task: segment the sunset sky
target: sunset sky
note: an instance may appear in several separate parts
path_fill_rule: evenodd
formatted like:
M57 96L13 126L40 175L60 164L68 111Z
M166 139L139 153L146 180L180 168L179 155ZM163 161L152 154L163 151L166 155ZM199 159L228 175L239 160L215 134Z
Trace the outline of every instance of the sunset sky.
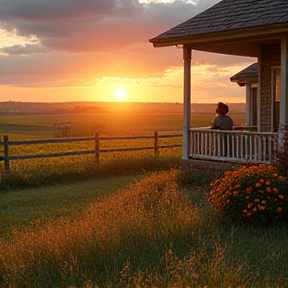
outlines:
M175 47L155 48L148 40L205 10L220 1L218 0L72 0L0 0L0 101L45 102L90 101L171 102L182 102L183 98L182 80L183 74L182 50ZM247 66L255 62L255 58L234 57L193 51L192 70L192 102L204 103L225 102L245 102L245 88L240 88L236 83L231 83L229 78ZM119 89L123 89L118 93L114 92Z

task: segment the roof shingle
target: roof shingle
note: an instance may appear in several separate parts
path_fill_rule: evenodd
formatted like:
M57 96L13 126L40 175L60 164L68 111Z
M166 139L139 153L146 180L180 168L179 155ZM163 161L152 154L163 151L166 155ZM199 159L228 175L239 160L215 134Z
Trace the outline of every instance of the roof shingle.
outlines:
M261 27L269 25L288 23L288 0L223 0L210 8L190 19L150 40L153 44L154 41L180 37L184 37L202 34L229 31L246 28L250 28Z

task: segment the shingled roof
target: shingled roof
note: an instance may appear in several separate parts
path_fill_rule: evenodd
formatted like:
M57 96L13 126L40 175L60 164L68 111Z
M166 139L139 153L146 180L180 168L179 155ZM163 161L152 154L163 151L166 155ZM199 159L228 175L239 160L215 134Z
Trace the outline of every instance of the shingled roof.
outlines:
M237 30L242 29L260 28L264 26L282 25L286 23L288 28L288 0L224 0L209 8L191 19L149 40L156 46L170 46L180 44L182 39L192 38L194 36L207 34L231 31L237 32ZM166 41L171 41L166 45L156 45Z
M239 86L243 86L249 81L258 79L258 62L256 62L244 69L239 72L230 78L230 81L233 82L237 82Z

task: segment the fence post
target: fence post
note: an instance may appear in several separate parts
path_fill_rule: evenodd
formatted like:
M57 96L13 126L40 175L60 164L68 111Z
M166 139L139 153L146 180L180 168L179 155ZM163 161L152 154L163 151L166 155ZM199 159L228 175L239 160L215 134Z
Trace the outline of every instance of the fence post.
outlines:
M159 144L158 146L159 142L159 137L158 132L154 132L154 154L155 156L159 156Z
M5 168L6 172L9 172L9 148L8 150L9 146L9 143L8 136L4 136L3 138L4 146L4 158Z
M98 163L99 163L100 146L99 148L100 145L99 142L100 144L99 137L99 132L96 132L95 135L95 162Z

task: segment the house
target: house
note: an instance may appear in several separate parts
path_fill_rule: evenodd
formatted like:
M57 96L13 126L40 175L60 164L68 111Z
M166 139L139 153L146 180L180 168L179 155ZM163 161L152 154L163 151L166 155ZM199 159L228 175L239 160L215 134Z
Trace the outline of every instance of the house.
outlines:
M236 82L240 87L246 87L246 109L247 107L246 116L246 125L250 127L254 127L258 130L258 109L259 105L257 105L258 85L259 84L258 77L258 63L256 62L251 65L230 78L231 83L232 82ZM278 118L279 120L279 116L278 114Z
M184 71L183 88L183 141L182 146L183 152L182 161L184 166L189 166L194 161L201 161L229 163L274 163L276 155L276 150L283 148L283 141L288 128L288 14L288 0L223 0L192 18L149 40L156 47L178 46L183 48ZM247 91L247 126L256 126L256 131L247 131L247 129L231 131L218 131L206 129L190 129L191 84L193 86L193 77L191 77L191 56L192 50L196 50L224 54L258 58L257 65L248 68L232 77L231 81L236 81L240 86L245 84ZM253 71L257 67L257 77Z

